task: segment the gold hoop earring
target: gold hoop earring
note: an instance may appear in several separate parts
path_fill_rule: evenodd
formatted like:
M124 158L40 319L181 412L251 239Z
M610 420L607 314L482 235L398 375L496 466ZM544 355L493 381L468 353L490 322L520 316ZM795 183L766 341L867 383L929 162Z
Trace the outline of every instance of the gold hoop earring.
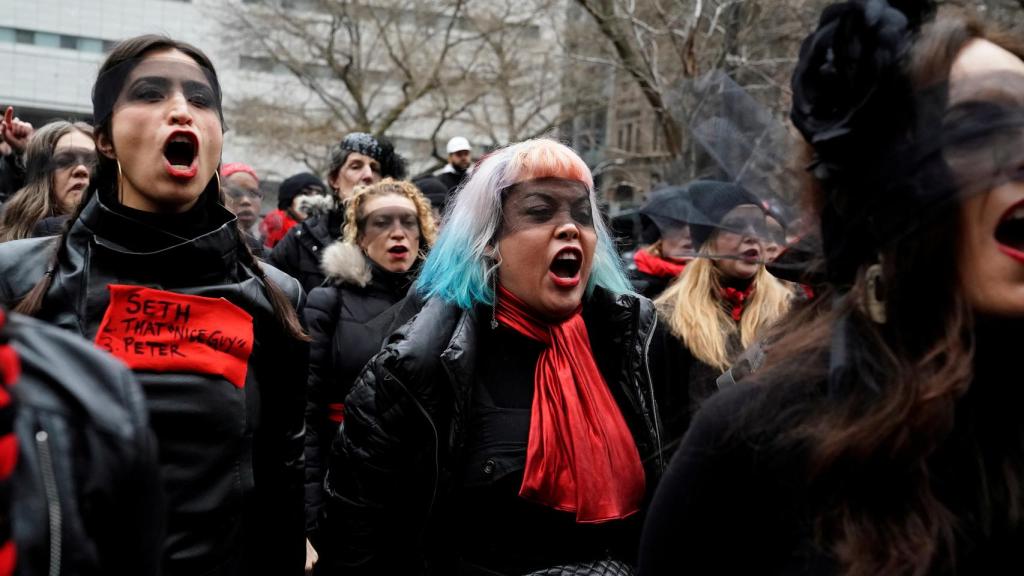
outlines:
M882 280L883 268L880 256L880 261L868 267L865 273L865 286L864 307L870 319L877 324L885 324L887 321L887 314L883 292L884 286Z

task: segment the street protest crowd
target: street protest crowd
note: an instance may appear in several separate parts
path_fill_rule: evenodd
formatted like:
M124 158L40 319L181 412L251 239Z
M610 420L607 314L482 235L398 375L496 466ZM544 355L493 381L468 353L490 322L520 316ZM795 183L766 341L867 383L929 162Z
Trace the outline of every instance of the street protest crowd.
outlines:
M642 246L627 253L604 213L591 169L572 148L550 137L511 143L475 158L467 138L447 141L448 164L437 173L409 179L406 160L383 134L340 134L325 174L299 173L279 184L276 209L263 214L260 175L242 159L223 159L223 96L214 63L197 47L156 34L126 39L111 49L94 80L91 123L57 121L34 128L6 107L0 134L0 575L374 575L949 574L1019 573L1024 564L1024 388L1016 375L1024 305L1024 42L975 19L914 0L843 0L828 7L802 44L792 75L789 119L801 142L786 160L801 169L786 191L728 176L668 183L650 193L640 211Z

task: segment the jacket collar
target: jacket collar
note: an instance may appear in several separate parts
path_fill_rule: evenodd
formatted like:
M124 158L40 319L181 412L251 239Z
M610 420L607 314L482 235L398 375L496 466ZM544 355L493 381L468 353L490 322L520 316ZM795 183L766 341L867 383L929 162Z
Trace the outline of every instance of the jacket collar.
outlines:
M330 212L310 218L305 220L299 225L306 233L301 236L308 243L312 245L317 245L322 248L330 245L341 236L341 229L345 222L345 214L343 208L339 208Z
M203 193L200 202L205 202L210 224L208 231L193 238L184 238L150 226L115 211L105 204L98 193L93 194L69 232L68 243L80 249L92 243L99 253L111 256L113 262L121 262L128 269L144 275L154 275L172 283L175 276L192 281L198 278L217 277L221 278L235 270L238 263L238 245L241 240L235 216L217 202L217 192L215 180Z
M463 310L452 304L434 298L427 301L418 315L401 330L404 336L398 356L403 359L403 370L416 365L418 369L431 363L432 359L440 359L456 387L462 389L470 384L474 372L480 320L490 309L484 305L468 310ZM646 339L654 329L655 312L649 301L632 294L614 294L599 287L585 300L583 314L590 333L613 339L609 344L617 348L629 346ZM637 368L624 361L622 367L623 372ZM629 375L617 374L620 379Z
M383 268L367 257L361 248L353 244L338 240L324 250L321 260L321 269L328 281L336 285L344 284L362 287L374 285L388 292L407 291L419 267L419 260L408 272L392 272Z

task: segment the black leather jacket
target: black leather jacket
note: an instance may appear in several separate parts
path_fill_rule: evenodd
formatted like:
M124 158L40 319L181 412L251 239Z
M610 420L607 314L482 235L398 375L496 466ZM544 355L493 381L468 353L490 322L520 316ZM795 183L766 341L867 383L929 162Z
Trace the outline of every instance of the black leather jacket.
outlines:
M16 407L14 427L19 447L18 462L12 484L12 520L19 575L78 574L140 575L158 573L163 541L163 510L155 441L150 430L142 390L130 371L83 339L30 318L10 313L4 332L19 357L22 375L11 389Z
M345 421L333 444L331 462L325 485L330 500L327 510L343 527L337 543L349 574L423 573L425 557L436 551L422 549L423 541L431 537L445 539L427 527L452 488L451 477L460 467L459 459L466 437L477 350L478 310L465 311L436 299L430 299L413 319L391 335L382 351L371 360L347 397ZM661 362L649 358L658 320L651 301L632 295L614 295L598 288L584 305L584 317L595 346L595 358L613 359L614 373L604 373L634 437L647 470L648 490L652 491L665 465L658 398L669 377L656 371Z
M285 335L275 317L261 281L238 258L239 231L233 215L217 203L208 189L206 196L210 232L186 241L110 210L95 193L71 228L52 284L38 317L93 341L110 303L109 284L139 285L182 294L225 299L252 316L253 342L241 387L223 377L192 370L137 370L157 440L168 511L163 574L301 574L304 561L303 470L304 387L308 346ZM43 274L59 239L53 237L14 241L0 245L0 299L9 305L21 298ZM305 297L296 280L266 265L267 278L279 285L300 312ZM153 247L143 250L127 248L141 245Z

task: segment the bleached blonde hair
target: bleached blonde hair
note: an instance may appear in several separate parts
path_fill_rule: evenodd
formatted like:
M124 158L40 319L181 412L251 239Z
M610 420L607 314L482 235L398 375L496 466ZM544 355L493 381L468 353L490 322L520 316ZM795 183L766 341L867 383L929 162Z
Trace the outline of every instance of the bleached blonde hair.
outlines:
M752 280L755 288L744 308L739 324L733 321L720 296L722 289L721 272L711 259L699 256L688 264L681 275L655 302L660 316L668 325L672 333L679 338L696 359L725 372L736 358L731 357L728 342L731 337L738 329L743 350L753 344L764 331L784 315L791 307L792 291L767 271L762 264ZM704 246L711 245L710 239Z

